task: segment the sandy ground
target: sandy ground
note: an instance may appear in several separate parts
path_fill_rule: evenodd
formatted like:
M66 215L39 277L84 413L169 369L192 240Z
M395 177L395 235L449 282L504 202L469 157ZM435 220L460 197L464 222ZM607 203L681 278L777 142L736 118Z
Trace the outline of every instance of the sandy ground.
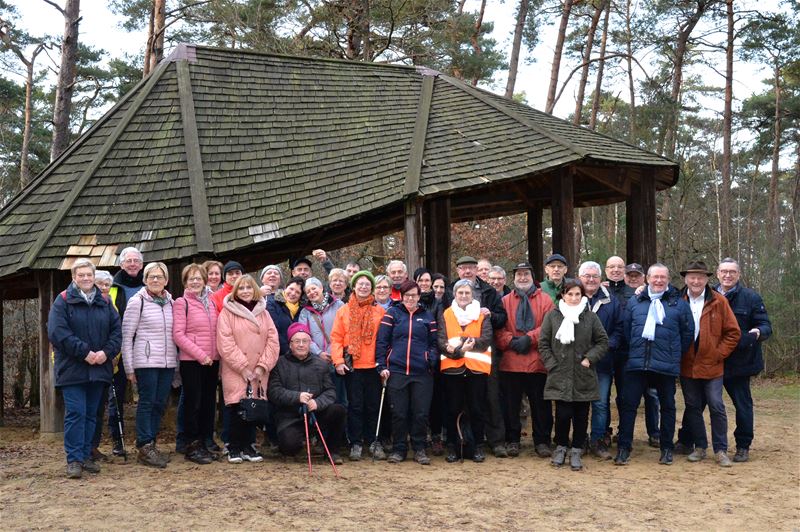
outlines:
M336 480L329 465L317 458L312 477L308 476L306 463L272 456L262 463L194 465L177 455L165 471L137 465L134 458L103 465L102 473L79 480L64 479L64 454L60 443L39 441L33 417L12 418L0 432L0 530L77 529L167 530L210 529L233 530L256 529L272 530L435 529L548 529L571 530L597 529L662 530L800 530L800 385L797 381L760 383L756 389L756 440L748 463L721 470L711 458L694 465L679 456L671 467L657 465L658 450L646 446L643 419L637 420L637 435L631 466L619 467L587 457L584 472L553 468L546 460L534 457L529 441L518 459L489 459L484 463L447 464L441 456L426 468L409 461L398 465L367 461L340 465L341 479Z

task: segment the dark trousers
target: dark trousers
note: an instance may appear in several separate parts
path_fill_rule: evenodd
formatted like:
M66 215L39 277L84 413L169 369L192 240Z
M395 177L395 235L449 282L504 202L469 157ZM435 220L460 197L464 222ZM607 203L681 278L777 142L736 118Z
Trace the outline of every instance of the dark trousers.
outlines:
M314 412L315 418L321 429L330 453L336 453L344 443L344 433L347 411L343 405L335 403L322 410ZM285 455L294 456L305 447L305 427L303 417L298 417L295 421L277 433L278 445L280 452ZM315 427L309 425L309 437L318 433Z
M140 368L135 370L136 380L139 393L139 402L137 406L136 418L137 448L154 441L159 433L162 419L165 411L174 373L174 368Z
M92 439L95 430L96 416L99 402L103 400L102 394L104 387L104 383L98 382L88 382L88 383L65 386L60 387L64 403L65 412L64 417L64 447L68 463L75 462L83 462L91 457Z
M735 409L735 416L736 424L734 435L737 449L749 449L754 436L754 411L750 385L751 376L723 378L723 382L724 388L731 399Z
M553 424L552 402L543 400L543 392L547 377L545 373L500 372L500 380L506 404L506 415L505 424L507 441L513 443L519 443L521 438L520 406L523 394L527 396L530 403L533 433L533 440L535 445L544 444L549 445L551 441L551 435Z
M374 441L376 430L381 390L380 376L375 369L354 369L345 376L347 388L347 418L348 434L351 444L370 444Z
M502 403L502 397L499 373L499 360L494 357L491 372L487 377L486 413L485 430L486 441L492 447L505 443L506 434Z
M194 361L180 361L180 370L182 383L183 411L183 430L185 441L190 442L202 440L213 433L216 398L216 387L219 369L219 362L215 361L212 365L206 366Z
M407 375L392 372L387 382L387 391L391 405L392 417L392 429L393 451L405 456L408 450L407 439L410 434L411 446L414 451L424 450L427 434L427 421L432 395L433 379L431 374Z
M484 433L487 414L487 407L486 409L488 376L484 374L476 374L467 369L462 374L443 374L443 381L448 404L447 429L447 443L450 447L459 445L458 418L461 414L461 432L464 436L465 441L471 445L483 445L485 437ZM466 427L470 428L471 440L464 432Z
M659 413L660 407L657 392L654 388L648 388L644 395L645 411L645 420L648 437L659 438ZM624 366L627 361L623 360L619 362L615 361L614 376L614 383L616 391L616 403L618 414L622 412L622 407L625 373ZM607 432L610 432L610 416L609 414ZM610 386L607 391L610 403Z
M444 384L442 383L443 375L437 372L433 376L433 382L432 397L429 415L429 426L432 439L441 439L443 426L446 413L446 395L444 392Z
M228 412L229 426L229 453L236 454L245 450L249 450L251 446L255 443L255 436L256 432L254 424L243 420L239 414L239 404L225 405Z
M109 432L115 440L119 440L121 436L119 428L120 421L122 421L122 426L124 430L124 406L127 388L127 378L121 357L118 366L118 371L113 375L112 384L116 393L116 402L109 386L108 393L108 422Z
M660 405L660 448L672 450L674 446L673 440L676 420L675 392L676 390L675 377L648 371L628 371L625 376L623 395L623 406L620 416L620 428L617 447L631 450L637 410L643 396L648 388L656 388Z
M685 405L683 423L687 423L692 442L696 448L706 449L708 445L707 435L703 415L706 405L708 405L711 422L712 436L712 447L714 452L727 451L727 419L725 407L722 397L723 380L721 376L715 379L696 379L681 377L680 379Z
M578 402L555 401L555 443L560 446L569 447L569 437L570 425L573 430L571 447L582 449L585 443L588 425L590 402Z

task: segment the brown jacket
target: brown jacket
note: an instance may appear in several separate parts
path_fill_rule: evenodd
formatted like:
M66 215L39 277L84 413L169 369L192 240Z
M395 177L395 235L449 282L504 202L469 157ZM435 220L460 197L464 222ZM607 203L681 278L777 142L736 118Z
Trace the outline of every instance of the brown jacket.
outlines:
M526 333L516 330L516 313L521 300L520 296L514 290L502 298L502 303L506 311L508 318L503 328L495 332L496 343L503 354L498 368L502 371L528 373L546 373L547 371L538 351L538 345L541 326L545 316L554 306L551 297L538 288L529 298L535 321L535 328ZM527 353L520 354L510 348L510 343L515 336L527 335L531 338L531 346Z
M735 316L726 298L706 285L705 294L705 300L700 320L700 330L698 338L683 356L681 363L681 376L696 379L713 379L723 376L724 368L724 359L728 357L737 346L741 333ZM683 296L688 302L688 294L684 288Z

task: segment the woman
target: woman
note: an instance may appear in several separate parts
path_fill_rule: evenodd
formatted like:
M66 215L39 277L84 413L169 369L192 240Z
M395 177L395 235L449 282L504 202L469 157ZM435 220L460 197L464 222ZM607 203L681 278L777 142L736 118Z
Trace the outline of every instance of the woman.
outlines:
M444 454L444 447L442 441L442 434L444 411L443 387L440 374L437 370L433 375L433 390L428 422L431 436L430 446L433 455L438 456ZM427 268L418 268L414 273L414 278L420 289L420 306L428 310L437 322L442 306L442 300L441 296L437 299L433 286L434 275ZM442 281L442 295L444 288L444 281ZM443 279L443 275L438 276Z
M246 461L259 462L264 458L252 451L255 433L251 424L243 420L238 413L240 400L247 397L247 389L250 385L253 396L257 398L259 391L265 399L269 373L276 363L279 355L278 333L266 307L264 299L260 297L258 283L249 275L244 275L235 282L232 292L224 300L217 326L217 347L221 360L220 371L226 408L230 419L229 446L228 462L236 464Z
M260 292L263 297L267 298L278 293L283 283L283 275L280 268L276 265L268 265L261 270L260 280L262 285L260 288Z
M218 312L210 296L212 292L207 285L208 276L202 265L190 264L183 269L182 276L184 295L175 301L173 309L173 338L180 351L180 371L183 388L183 437L188 443L185 453L185 459L200 464L210 464L214 458L205 444L213 435L216 399L216 388L219 370L219 357L216 347L216 325Z
M435 294L432 288L432 275L430 271L424 268L418 268L414 273L414 281L418 284L420 291L420 299L419 304L431 313L435 318L437 315L435 306L436 302Z
M138 387L139 397L136 415L136 432L137 460L144 465L165 468L170 456L157 450L156 442L176 368L178 364L176 346L173 340L173 300L169 292L164 289L168 283L168 269L163 263L155 262L145 266L143 273L145 286L128 301L122 328L123 336L122 353L127 379Z
M102 423L105 413L109 386L105 386L102 395L104 399L99 402L96 419L94 435L92 439L92 447L91 456L94 461L108 461L108 456L100 451L99 447L102 437ZM99 289L101 294L113 305L115 305L109 294L113 281L113 277L108 271L102 270L95 270L95 286ZM113 373L116 373L119 353L115 355L109 355L112 360Z
M492 329L490 321L481 313L479 300L475 300L470 280L459 280L454 285L454 298L451 306L444 310L439 320L438 344L441 355L441 369L443 386L448 406L447 419L447 462L452 463L463 457L460 453L464 446L462 427L471 425L473 438L464 454L472 456L473 461L481 463L485 460L485 452L483 447L486 416L487 377L491 371L491 355Z
M377 332L385 310L376 303L372 293L375 281L370 271L362 270L353 275L351 282L353 291L347 304L337 311L331 335L331 356L337 375L345 377L347 387L348 409L348 434L351 444L349 459L353 461L361 460L364 442L368 444L374 459L380 460L386 458L381 443L374 441L381 391L381 383L376 370L375 351ZM346 364L345 353L349 357Z
M419 305L420 289L414 281L406 280L398 287L403 303L392 306L384 315L378 333L376 352L377 369L382 379L386 381L392 407L392 433L393 449L387 461L391 463L403 462L407 453L407 440L410 435L415 462L425 466L431 464L425 450L427 431L427 420L431 402L433 385L432 372L436 366L437 350L437 326L434 318L426 309Z
M391 306L393 302L391 299L391 280L385 275L379 275L375 277L375 287L374 294L376 303L380 305L385 311Z
M92 440L97 422L102 423L96 417L100 403L105 400L103 392L112 381L112 359L120 349L122 336L119 315L108 300L95 285L95 266L87 259L77 259L71 268L72 282L66 290L57 296L50 310L48 320L48 337L55 350L55 385L62 393L65 411L64 420L64 447L67 461L66 478L81 478L83 471L98 473L101 467L92 458Z
M445 299L444 297L447 291L448 279L443 275L439 273L435 273L431 276L432 282L432 290L434 293L434 298L441 303Z
M558 467L564 464L567 452L570 424L573 430L570 457L570 467L576 471L582 469L581 454L586 438L591 401L599 400L599 386L595 366L608 350L608 338L600 320L588 306L583 286L578 279L564 279L558 295L558 308L551 311L544 318L538 344L540 354L548 373L544 391L544 399L556 401L555 438L557 446L553 454L552 464Z
M334 297L347 303L349 297L348 288L348 276L344 269L334 268L328 273L328 283L330 290Z
M201 264L206 271L207 279L207 286L212 292L216 292L222 285L222 277L223 265L220 261L209 260Z
M288 352L288 329L290 325L298 321L301 308L301 299L303 295L305 280L299 277L293 277L289 281L284 289L266 299L267 309L278 332L280 349L280 354L284 354Z

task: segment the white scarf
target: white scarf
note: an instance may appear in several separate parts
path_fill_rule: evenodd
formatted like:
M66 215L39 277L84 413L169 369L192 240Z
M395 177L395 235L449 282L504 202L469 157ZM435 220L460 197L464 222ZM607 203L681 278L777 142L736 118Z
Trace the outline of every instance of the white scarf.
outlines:
M455 298L450 306L460 326L464 327L472 322L477 320L480 314L480 303L475 299L463 309L458 305Z
M584 295L581 299L578 305L574 306L567 305L563 300L559 300L559 310L562 314L564 318L555 336L555 338L565 345L572 343L575 339L575 324L579 323L579 316L586 307L587 303L587 299Z
M650 303L643 331L641 336L646 339L652 341L655 339L655 335L656 325L662 325L665 317L665 313L661 299L667 291L653 294L648 286L647 291L650 298Z

